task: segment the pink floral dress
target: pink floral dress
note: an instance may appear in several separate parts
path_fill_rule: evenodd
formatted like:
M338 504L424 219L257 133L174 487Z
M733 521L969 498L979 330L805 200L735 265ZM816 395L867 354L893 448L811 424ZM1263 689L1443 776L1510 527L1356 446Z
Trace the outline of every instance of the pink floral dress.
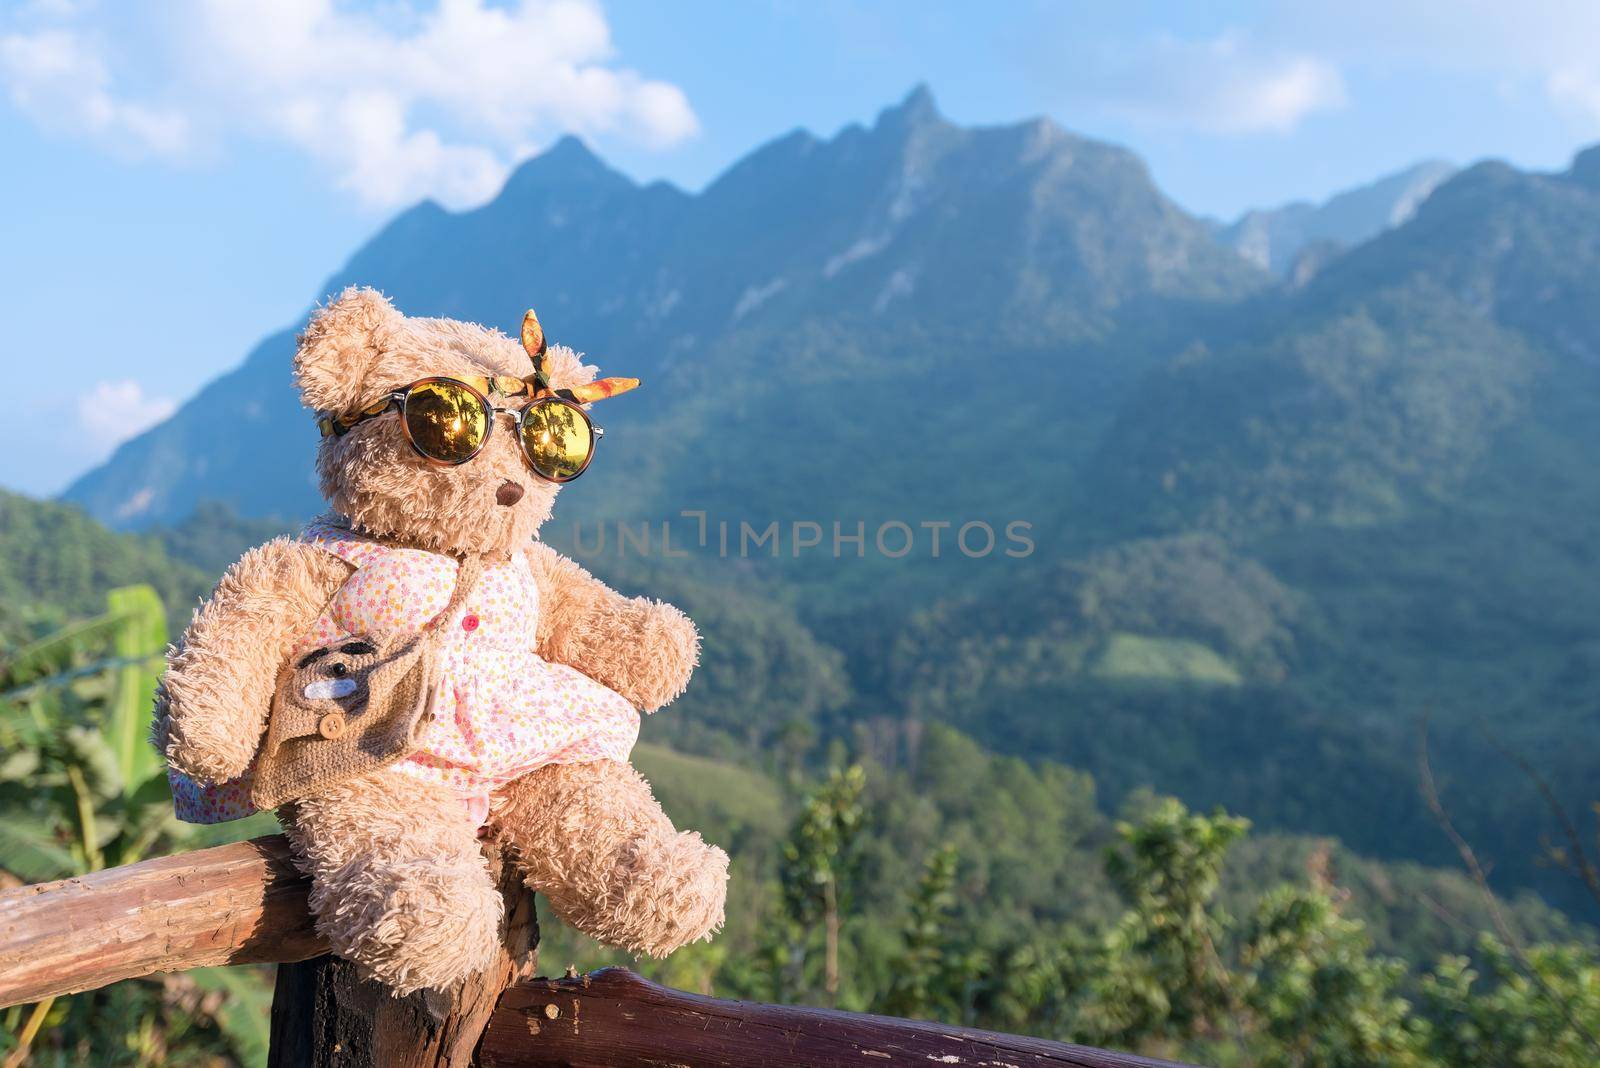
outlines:
M465 605L440 623L447 635L434 719L424 731L419 750L391 770L446 787L459 796L478 825L487 820L494 790L545 764L627 759L639 732L639 714L624 697L566 664L545 662L535 650L540 594L525 556L519 552L506 562L488 564ZM419 630L445 607L453 591L457 562L446 556L421 550L387 546L326 521L316 521L300 537L357 567L290 656L349 637ZM255 811L249 800L251 774L208 788L171 769L169 773L178 818L189 822L212 823L241 818Z

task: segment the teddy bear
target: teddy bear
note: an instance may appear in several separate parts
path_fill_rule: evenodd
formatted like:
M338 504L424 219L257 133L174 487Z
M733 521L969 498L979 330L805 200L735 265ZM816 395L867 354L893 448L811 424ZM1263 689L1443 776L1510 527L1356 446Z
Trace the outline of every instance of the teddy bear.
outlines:
M386 643L423 633L436 636L437 667L427 680L427 707L397 750L337 744L354 736L340 708L316 718L305 739L365 762L333 775L322 767L286 798L270 798L310 885L316 927L337 953L397 994L448 987L487 966L498 951L503 907L480 843L490 837L563 921L607 944L658 957L713 934L723 921L728 856L692 831L677 831L628 759L641 719L683 693L698 659L699 639L691 620L670 604L619 594L536 538L562 484L583 471L601 431L589 422L589 406L632 380L602 380L567 347L547 344L531 311L521 341L479 324L404 316L378 291L352 287L314 313L299 341L292 368L302 401L319 420L318 482L331 510L296 537L278 538L248 552L229 569L172 650L158 692L153 740L166 755L180 817L208 823L248 814L270 726L292 715L278 706L285 685L310 706L336 704L357 687L349 672ZM454 454L463 420L469 421L471 456Z

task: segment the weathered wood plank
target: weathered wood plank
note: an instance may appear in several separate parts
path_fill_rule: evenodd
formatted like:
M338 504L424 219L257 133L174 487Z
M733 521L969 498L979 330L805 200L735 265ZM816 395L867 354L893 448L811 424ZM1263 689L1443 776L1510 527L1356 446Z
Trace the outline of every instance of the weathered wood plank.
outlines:
M293 866L286 838L274 835L50 883L20 887L0 893L0 1007L92 989L127 978L210 965L300 961L328 951L314 931L306 902L308 883Z
M871 1015L715 999L664 988L623 969L608 969L582 977L535 981L505 990L483 1037L478 1056L484 1068L663 1068L749 1068L888 1068L895 1065L941 1065L996 1068L1171 1068L1173 1063L1044 1040Z
M272 1013L270 1068L471 1068L480 1037L502 992L511 983L534 973L538 935L532 896L510 865L502 866L497 852L489 847L486 856L498 875L507 910L499 959L489 969L449 992L420 992L398 999L377 982L360 979L349 962L330 956L279 966Z

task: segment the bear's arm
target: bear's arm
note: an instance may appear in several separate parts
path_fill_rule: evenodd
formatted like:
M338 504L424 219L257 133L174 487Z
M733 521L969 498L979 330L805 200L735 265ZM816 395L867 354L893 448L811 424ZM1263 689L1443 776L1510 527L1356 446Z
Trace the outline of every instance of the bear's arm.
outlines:
M627 598L609 588L576 563L538 542L525 551L539 589L541 606L537 635L538 651L546 660L568 664L621 694L642 712L654 712L684 692L698 659L699 637L692 621L673 605L640 597Z
M313 625L351 570L348 564L320 548L283 537L247 552L229 569L168 656L167 669L158 689L153 740L171 766L205 784L232 779L246 770L255 753L269 713L277 678L296 641Z

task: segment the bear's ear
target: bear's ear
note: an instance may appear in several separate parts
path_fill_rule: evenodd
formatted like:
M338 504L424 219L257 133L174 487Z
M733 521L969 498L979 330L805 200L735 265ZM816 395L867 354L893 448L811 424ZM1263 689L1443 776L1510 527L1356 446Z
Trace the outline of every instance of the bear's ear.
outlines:
M369 288L350 287L314 314L299 341L293 367L295 380L305 406L318 412L335 413L347 412L370 400L366 381L379 360L393 328L405 319L381 293Z

